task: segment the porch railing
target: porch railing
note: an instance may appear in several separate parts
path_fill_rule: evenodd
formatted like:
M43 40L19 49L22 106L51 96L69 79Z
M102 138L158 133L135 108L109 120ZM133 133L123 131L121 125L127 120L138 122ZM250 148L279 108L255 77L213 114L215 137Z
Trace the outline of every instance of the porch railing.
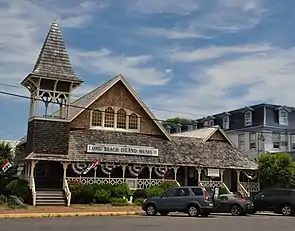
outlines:
M258 192L260 189L259 183L257 182L240 182L241 185L249 192Z
M224 182L223 181L222 186L227 190L228 194L232 194L232 193Z
M223 182L219 181L201 181L200 184L205 187L215 188L216 187L223 187Z
M123 183L127 183L130 189L142 189L147 188L153 186L159 185L164 182L176 182L180 187L180 185L176 180L166 179L151 179L131 178L124 178L126 179L120 178L104 178L84 177L67 177L66 180L69 181L79 181L83 183L84 184L109 184L113 185Z
M67 179L64 179L63 186L64 192L65 190L65 194L67 201L67 206L70 206L71 202L71 194L68 184Z
M244 197L250 197L250 194L241 183L238 183L238 192Z

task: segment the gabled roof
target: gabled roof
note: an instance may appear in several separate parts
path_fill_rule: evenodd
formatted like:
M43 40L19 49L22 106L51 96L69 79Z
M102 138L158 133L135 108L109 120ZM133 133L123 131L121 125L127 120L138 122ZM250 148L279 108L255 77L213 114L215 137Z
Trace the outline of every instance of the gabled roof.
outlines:
M202 139L203 142L206 142L214 134L218 131L222 134L229 143L234 147L236 146L233 143L223 131L219 126L211 126L213 127L208 127L197 129L192 130L178 133L174 133L170 135L172 136L183 137L188 137L193 138Z
M105 93L117 83L118 83L120 80L123 84L131 94L144 110L166 137L170 140L170 135L160 122L159 122L155 116L140 98L133 88L130 85L123 76L124 75L119 74L107 82L92 91L78 99L70 104L69 116L69 120L72 121L77 117L85 110L88 108ZM59 110L55 114L59 115Z
M72 67L66 47L66 46L62 37L59 26L56 21L53 21L46 38L38 58L33 70L28 76L36 76L55 79L70 81L82 83L83 81L78 78ZM21 83L23 84L28 77Z

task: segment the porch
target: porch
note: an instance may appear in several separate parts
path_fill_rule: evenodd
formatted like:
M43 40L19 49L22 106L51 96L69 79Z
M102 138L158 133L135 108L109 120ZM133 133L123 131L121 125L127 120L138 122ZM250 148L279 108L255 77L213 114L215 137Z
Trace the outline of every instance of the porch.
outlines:
M96 167L83 174L84 170L92 164L79 162L73 163L68 162L46 161L28 161L25 166L24 171L24 177L28 179L33 198L33 205L36 205L36 187L52 187L52 185L56 185L64 190L66 197L68 206L70 205L71 197L71 193L67 182L78 180L84 184L112 184L127 183L130 188L134 190L146 188L160 184L166 181L176 181L179 185L186 186L202 185L206 187L222 187L226 189L228 193L237 192L244 196L249 196L251 192L255 192L259 191L259 184L257 176L257 171L253 170L218 169L202 168L191 166L180 166L131 164L113 163L101 163ZM41 179L43 179L43 185L39 185ZM52 169L47 169L50 165Z

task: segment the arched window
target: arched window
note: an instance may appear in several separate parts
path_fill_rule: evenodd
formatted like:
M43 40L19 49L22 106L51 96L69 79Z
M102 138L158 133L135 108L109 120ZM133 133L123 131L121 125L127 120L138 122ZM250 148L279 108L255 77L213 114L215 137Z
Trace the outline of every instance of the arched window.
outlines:
M102 112L99 110L94 110L92 113L92 124L90 125L95 126L102 126Z
M110 107L108 107L105 111L105 116L104 127L114 128L115 122L115 115L114 110Z
M120 108L117 112L117 128L126 129L126 112L125 110L121 108L121 110Z
M134 113L132 113L129 117L129 124L128 128L130 129L137 130L138 128L138 116Z

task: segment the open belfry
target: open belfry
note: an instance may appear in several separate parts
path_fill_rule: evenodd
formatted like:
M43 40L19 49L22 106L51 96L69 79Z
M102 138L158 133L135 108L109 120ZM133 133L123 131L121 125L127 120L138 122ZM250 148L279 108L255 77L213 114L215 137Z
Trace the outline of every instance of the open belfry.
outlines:
M54 21L50 28L39 56L32 72L20 83L29 90L31 95L27 134L18 145L23 151L17 158L18 165L24 165L23 177L29 180L33 198L33 205L52 204L71 204L71 193L67 183L74 180L89 184L96 183L100 184L105 183L115 184L126 182L131 189L145 188L160 184L164 181L176 181L182 185L224 186L229 192L240 192L245 194L259 190L259 184L257 180L257 164L237 149L219 127L212 127L200 129L194 129L186 132L171 134L162 124L140 98L138 94L130 85L123 75L119 74L95 89L75 101L71 100L71 93L84 82L76 75L71 63L58 23ZM60 192L61 197L54 199L47 196L42 199L42 192L46 189L47 194Z

